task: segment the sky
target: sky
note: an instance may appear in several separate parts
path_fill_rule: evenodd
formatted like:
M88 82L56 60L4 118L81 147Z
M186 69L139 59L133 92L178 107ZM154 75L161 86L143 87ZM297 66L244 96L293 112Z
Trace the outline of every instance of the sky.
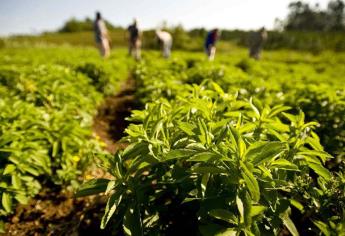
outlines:
M120 0L27 0L0 0L0 35L5 36L15 34L36 34L45 31L53 31L62 26L65 21L73 17L80 19L87 17L93 18L96 11L100 11L105 19L109 20L113 25L122 26L126 26L131 23L134 17L138 19L139 25L142 29L155 28L160 26L164 20L170 25L182 24L187 29L199 27L212 28L216 27L230 29L256 29L264 26L269 29L274 28L274 20L277 18L284 19L288 13L287 7L291 0ZM326 7L328 0L305 0L311 4L320 3L321 7Z

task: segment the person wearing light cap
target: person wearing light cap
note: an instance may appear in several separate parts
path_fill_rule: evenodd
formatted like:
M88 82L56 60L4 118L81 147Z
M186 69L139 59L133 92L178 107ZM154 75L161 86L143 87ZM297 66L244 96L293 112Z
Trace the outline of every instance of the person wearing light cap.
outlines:
M105 23L103 20L101 15L100 12L96 12L96 19L94 23L94 27L95 37L96 43L100 51L101 56L104 58L108 57L110 53L110 47L109 43L110 39Z
M172 37L171 34L165 31L160 30L156 30L156 35L162 48L162 53L164 58L169 58L171 54L172 41Z

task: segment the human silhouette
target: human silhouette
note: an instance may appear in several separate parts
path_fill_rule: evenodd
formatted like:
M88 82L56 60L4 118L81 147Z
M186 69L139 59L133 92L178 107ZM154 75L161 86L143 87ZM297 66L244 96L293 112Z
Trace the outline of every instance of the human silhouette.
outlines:
M103 20L100 12L96 12L96 18L94 22L94 30L96 43L102 57L105 58L109 56L110 52L110 38L104 21Z
M253 32L250 34L249 41L249 56L254 59L259 60L260 58L261 51L264 43L267 39L267 32L265 28L263 26L259 31Z
M205 41L205 51L209 60L211 61L214 60L216 51L216 42L218 41L219 37L219 31L217 28L208 32Z

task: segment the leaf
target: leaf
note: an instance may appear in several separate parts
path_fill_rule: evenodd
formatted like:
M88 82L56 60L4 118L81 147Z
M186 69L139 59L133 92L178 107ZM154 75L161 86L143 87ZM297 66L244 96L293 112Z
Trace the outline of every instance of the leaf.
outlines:
M193 130L195 127L195 126L189 123L185 122L178 121L177 123L179 128L188 135L193 136L191 135L195 135L195 132L194 134Z
M275 160L270 163L270 167L273 168L275 168L287 170L299 171L299 170L298 166L292 163L285 159L277 159L279 160Z
M292 220L290 219L289 214L289 209L287 210L279 216L282 220L284 225L286 226L290 233L294 236L299 236L299 234Z
M315 226L317 226L318 229L326 236L331 236L331 232L328 226L324 222L320 221L312 221Z
M290 199L290 201L291 205L292 205L298 209L301 213L304 213L304 207L301 203L296 200L292 199Z
M205 162L216 159L220 158L222 157L218 154L211 152L204 152L196 154L195 155L188 159L188 161L199 162Z
M319 164L308 162L308 166L315 171L318 175L322 177L326 180L330 180L332 176L331 175L330 173L326 168Z
M10 213L12 210L12 197L9 193L3 192L2 197L2 205L4 209L7 213Z
M256 179L252 173L248 169L246 165L241 161L240 160L240 165L242 170L241 173L242 176L245 182L251 196L254 201L257 202L260 200L260 191L258 183Z
M321 160L324 165L328 159L332 158L332 156L326 152L322 151L314 150L306 150L308 151L303 151L296 153L302 155L307 155L311 157L313 157L318 156Z
M271 118L284 111L290 110L291 108L292 107L282 105L279 105L275 106L270 110L268 118L269 117Z
M222 169L218 167L210 166L199 166L197 167L193 167L191 171L194 173L204 174L208 173L212 174L216 174L227 173L227 171Z
M114 180L112 180L108 182L107 187L104 194L107 195L111 192L109 191L112 191L116 185L116 181Z
M140 213L137 205L135 204L131 204L127 209L127 210L124 217L123 224L123 228L126 234L132 236L139 236L143 235L142 223Z
M138 142L130 145L123 151L123 155L122 156L123 160L133 159L139 155L144 155L148 153L148 147L147 143L143 142Z
M13 188L17 189L21 189L22 185L22 182L19 176L17 175L12 175L11 178L11 182L13 186Z
M225 94L223 90L217 83L213 82L211 82L212 85L215 91L216 91L222 98Z
M109 179L93 179L81 185L76 194L74 195L77 197L82 197L90 195L99 194L97 193L105 192L110 181Z
M237 152L240 158L242 158L246 150L246 145L243 140L240 134L237 129L233 128L235 127L230 126L230 137L232 141L236 146Z
M5 231L5 225L3 221L1 219L0 222L0 233L5 233L3 234L7 233Z
M252 217L262 214L266 209L266 207L262 206L258 205L260 206L252 206L251 209L250 216Z
M7 164L4 170L3 175L11 174L16 168L16 166L12 164L8 164L8 166Z
M246 159L251 161L254 165L257 165L265 161L267 161L276 157L286 150L286 146L284 143L280 142L258 142L253 144L249 147L249 148L246 154Z
M123 196L122 193L124 193L120 190L119 190L109 197L105 210L105 212L102 218L101 223L101 229L104 229L119 205L120 205Z
M240 223L243 223L244 221L244 208L243 203L240 197L238 196L236 196L236 202L237 208L240 214Z
M202 197L205 197L205 193L206 193L207 186L210 176L210 175L208 172L206 175L205 173L202 177L201 182L201 189Z
M168 152L165 156L164 160L170 160L183 158L187 158L195 154L196 152L195 150L187 149L176 149Z
M257 115L255 116L258 120L259 119L261 115L259 110L258 107L255 106L253 100L252 96L249 101L251 107L255 113Z
M210 215L215 218L218 219L222 220L229 223L237 225L238 224L237 219L237 218L232 212L222 209L214 209L210 211L209 210L209 215Z
M205 225L200 225L199 227L199 231L200 231L202 236L236 236L237 234L236 230L232 228L227 228L223 226L221 226L217 224L209 224Z

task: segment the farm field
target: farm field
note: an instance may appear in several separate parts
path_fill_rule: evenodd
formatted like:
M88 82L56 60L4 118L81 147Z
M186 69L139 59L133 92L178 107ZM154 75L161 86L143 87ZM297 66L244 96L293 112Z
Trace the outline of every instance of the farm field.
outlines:
M144 51L142 61L136 62L127 56L125 49L115 49L109 58L102 60L95 49L88 47L54 46L34 46L0 48L0 230L5 235L76 235L88 232L111 235L344 235L345 230L345 120L345 53L325 52L318 54L285 50L264 52L262 60L256 61L247 57L247 50L232 45L229 50L220 52L214 62L207 61L203 53L175 51L169 60L162 59L157 51ZM118 116L121 121L110 117Z

